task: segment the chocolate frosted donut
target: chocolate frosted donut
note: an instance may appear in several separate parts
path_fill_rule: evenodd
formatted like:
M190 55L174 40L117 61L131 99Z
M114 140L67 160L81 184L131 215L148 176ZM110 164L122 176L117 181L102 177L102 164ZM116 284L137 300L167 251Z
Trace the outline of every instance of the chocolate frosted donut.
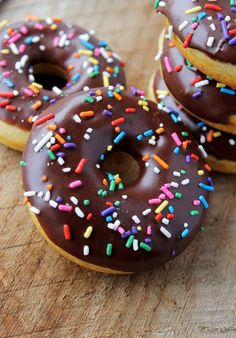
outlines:
M173 27L174 35L174 40L184 56L199 69L213 78L234 88L236 87L236 11L236 7L234 1L219 0L213 1L197 0L199 1L185 0L178 1L174 0L161 1L161 6L158 0L155 4L155 8L166 15L170 23Z
M33 17L21 23L4 26L0 32L0 138L0 142L20 150L24 148L32 123L43 110L54 103L63 96L83 90L84 86L91 87L106 86L120 84L125 84L124 72L122 68L123 64L118 55L112 51L106 41L100 41L95 37L82 28L63 22L59 19L51 19L41 20Z
M203 122L191 116L179 105L175 101L173 97L168 90L159 70L155 74L154 80L151 84L152 88L150 93L150 97L155 97L159 103L158 107L170 114L174 114L178 118L190 129L198 143L203 145L208 155L206 160L211 166L213 170L229 173L236 173L236 136L222 132L207 125Z
M194 139L183 124L172 120L167 114L157 109L156 104L142 96L142 92L132 88L130 93L120 88L115 89L111 87L91 90L64 98L44 112L33 128L23 155L22 165L25 194L31 214L37 227L50 244L70 260L88 268L103 272L118 273L140 272L157 267L177 255L185 249L201 228L205 212L208 207L208 193L214 189L209 173L210 169L203 159L204 149L198 146Z
M164 43L163 52L161 59L161 66L164 80L171 93L178 102L190 113L196 117L204 121L211 126L224 131L236 134L236 122L235 118L236 114L236 96L232 94L232 90L229 88L218 83L199 71L188 62L184 58L177 48L175 47L173 43L165 39Z

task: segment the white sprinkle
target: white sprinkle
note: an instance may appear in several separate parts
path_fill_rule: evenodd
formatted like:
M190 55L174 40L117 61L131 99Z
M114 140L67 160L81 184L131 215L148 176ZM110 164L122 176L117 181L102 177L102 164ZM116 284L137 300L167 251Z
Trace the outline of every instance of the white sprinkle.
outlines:
M40 215L40 210L33 206L29 209L33 212L33 213L38 215L39 213Z
M174 171L173 174L173 176L180 177L181 175L181 173L176 171Z
M50 206L54 208L57 208L58 204L56 201L52 200L50 200L49 203Z
M51 131L43 137L35 147L34 150L35 152L39 152L43 147L50 139L53 135L53 132Z
M90 246L86 245L83 247L83 252L84 256L90 255L89 254L89 247Z
M42 198L43 196L43 191L40 191L37 195L37 197Z
M65 162L63 158L62 157L58 157L58 161L57 159L58 162L61 166L64 165Z
M36 36L32 38L32 42L35 43L36 43L40 41L40 37L38 36Z
M160 173L160 169L158 167L154 167L154 169L153 169L156 174L159 174Z
M189 23L188 22L186 19L185 21L180 24L179 27L179 31L181 31L186 27L187 27Z
M71 202L75 205L78 205L78 201L79 202L77 198L75 196L71 196L70 198Z
M118 220L117 220L113 223L108 223L107 227L112 230L116 231L120 225L122 223Z
M211 36L209 37L208 38L207 43L207 47L211 48L213 46L215 39L215 38Z
M132 216L132 220L137 224L139 224L141 222L139 218L138 219L137 215L133 215L135 216Z
M229 144L232 146L234 146L236 143L234 139L229 139Z
M202 145L199 145L198 147L202 154L204 158L207 158L208 154L207 153Z
M31 197L36 195L36 191L26 191L25 193L24 191L24 196L27 197Z
M203 80L196 83L195 84L194 86L197 88L201 87L206 86L209 84L209 80L205 79L207 80Z
M52 90L55 94L59 96L63 93L61 89L56 86L53 86Z
M13 54L18 55L19 55L19 51L17 47L14 43L11 43L9 46Z
M212 31L216 31L216 27L214 23L211 23L210 27Z
M135 238L133 241L133 250L136 251L139 249L138 242L137 238L136 240Z
M150 213L151 213L151 209L150 208L145 210L142 212L142 215L146 216L147 215Z
M75 213L76 213L78 217L83 218L84 218L84 214L80 208L78 207L75 208Z
M51 195L50 191L47 191L45 195L44 200L48 202L50 200L51 196Z
M149 162L145 162L145 166L147 169L150 165L150 163Z
M180 185L176 182L171 182L171 187L178 188L179 186Z
M169 223L169 220L166 218L162 218L161 222L166 225L170 224Z
M186 179L182 181L181 184L184 185L188 185L190 182L190 180L188 179Z
M85 135L84 133L84 138L87 142L90 138L90 135L86 133Z
M171 234L166 228L162 227L161 226L160 230L169 240L172 236Z
M156 145L156 141L152 140L154 139L149 139L148 143L151 145L155 146Z
M122 199L126 200L128 197L127 195L122 195Z
M184 223L184 227L187 228L189 226L188 223Z
M71 168L69 167L61 169L63 170L63 172L67 173L71 172Z
M78 114L76 114L73 116L73 120L77 123L81 123L81 120Z

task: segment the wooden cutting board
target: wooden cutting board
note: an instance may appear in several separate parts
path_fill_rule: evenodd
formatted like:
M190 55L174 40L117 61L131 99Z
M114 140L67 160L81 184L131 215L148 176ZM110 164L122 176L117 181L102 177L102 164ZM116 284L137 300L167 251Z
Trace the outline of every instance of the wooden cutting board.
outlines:
M236 337L236 176L213 174L216 185L216 189L205 224L205 232L200 234L191 246L182 255L158 270L128 277L109 276L83 270L61 257L46 244L34 227L26 209L22 202L22 186L19 165L21 154L0 146L0 298L0 337L120 337L202 337ZM158 38L163 22L155 13L152 7L152 1L138 0L129 1L125 0L40 0L5 0L0 6L0 20L7 18L12 21L22 20L28 13L43 16L61 16L72 22L97 31L98 36L108 40L127 62L127 74L129 83L147 90L149 79L156 67L154 60Z

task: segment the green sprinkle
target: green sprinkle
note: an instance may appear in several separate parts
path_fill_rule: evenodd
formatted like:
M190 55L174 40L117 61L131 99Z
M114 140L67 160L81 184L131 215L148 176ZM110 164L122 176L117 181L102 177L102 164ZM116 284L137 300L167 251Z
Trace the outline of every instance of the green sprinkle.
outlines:
M124 190L124 187L122 182L120 182L118 186L119 191L120 190Z
M88 199L85 199L83 202L84 205L87 206L91 203L90 202Z
M112 253L112 244L110 243L108 243L106 248L106 252L107 256L110 256Z
M113 180L110 182L109 191L114 192L115 191L115 187L116 185L115 180Z
M182 198L183 194L178 192L176 192L175 195L175 197L179 199Z
M191 61L186 60L187 64L189 67L193 67L192 63L189 62Z
M155 0L154 7L154 9L157 9L159 6L159 4L161 0Z
M48 150L48 154L51 159L52 160L56 160L56 157L54 153L52 152L54 151Z
M20 167L25 167L26 165L26 164L22 159L20 162Z
M93 71L95 72L91 72L89 75L89 77L94 78L100 74L100 72L98 71Z
M150 246L143 242L141 242L140 245L141 248L148 252L150 252L152 249Z
M187 171L183 169L181 171L182 176L183 175L187 174Z
M188 132L184 132L183 130L182 135L182 136L187 137L188 137L189 133L188 135Z
M200 213L200 211L198 210L192 210L191 212L190 210L190 215L193 216L199 215Z
M202 225L200 229L202 233L203 232L205 231L205 227Z
M194 23L198 21L196 17L195 19L193 16L192 21Z
M108 191L103 191L102 194L103 197L106 197L108 193L106 192Z
M100 189L99 188L98 193L99 196L102 195L103 191L104 190Z
M120 67L119 66L115 66L114 69L114 74L118 75L120 71Z
M94 99L92 97L86 96L84 99L85 102L90 103L94 103Z
M127 247L125 248L130 248L133 243L134 239L134 235L131 235L128 239L125 246Z
M117 201L113 204L117 207L121 206L120 205L120 201Z

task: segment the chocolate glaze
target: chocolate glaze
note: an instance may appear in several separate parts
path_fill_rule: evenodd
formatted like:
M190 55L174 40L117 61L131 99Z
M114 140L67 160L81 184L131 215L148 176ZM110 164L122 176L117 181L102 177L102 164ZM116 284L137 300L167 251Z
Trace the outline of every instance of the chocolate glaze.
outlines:
M179 1L173 0L165 0L166 6L164 7L159 7L158 10L166 15L171 25L173 25L174 31L183 42L184 42L188 33L194 33L189 47L197 49L205 53L209 56L225 62L236 64L236 45L230 46L228 41L235 36L234 35L227 38L223 34L220 20L218 18L218 14L223 15L223 19L228 16L232 19L226 24L228 31L236 28L235 19L236 19L236 15L235 11L232 11L229 1L223 0L219 0L211 3L204 0L199 0L193 3L191 0L183 0ZM204 11L207 15L204 19L198 20L199 24L196 30L192 29L192 18L198 18L198 15ZM196 13L190 14L185 14L186 10L196 7L201 5L202 9ZM206 9L205 4L218 5L223 11L215 11L211 9ZM212 47L207 47L207 40L209 36L215 37L215 41ZM179 27L186 19L189 23L183 30L179 30ZM215 25L216 29L214 32L210 27L211 23ZM212 21L207 19L212 16Z
M183 123L190 129L198 143L203 145L205 149L208 154L213 156L220 160L236 161L236 138L235 136L218 130L207 125L203 122L195 118L187 113L174 99L172 95L168 92L165 97L158 101L160 102L159 108L163 107L164 111L167 108L169 112L173 111L178 114ZM157 90L168 90L166 85L161 75L160 69L156 73L154 81L154 92L156 93ZM212 141L209 138L209 133L213 133ZM157 100L159 96L156 94Z
M0 32L0 50L9 50L9 54L0 53L0 92L9 92L18 91L19 95L9 99L9 105L16 107L16 111L8 111L5 107L1 107L1 102L7 100L0 95L0 119L8 123L28 131L31 129L31 123L27 120L31 117L38 115L51 104L53 104L64 95L80 91L86 86L93 88L104 85L103 78L103 73L107 71L107 67L110 67L110 82L112 85L121 84L125 84L125 79L122 67L123 64L118 55L112 52L106 42L100 41L94 36L88 33L85 29L66 23L46 19L37 21L27 21L8 26ZM32 65L43 62L58 65L67 72L68 82L59 95L50 90L42 89L39 94L28 96L24 91L32 82L29 78L29 72ZM20 72L16 70L17 64L19 67L19 61L27 54L28 59ZM9 45L13 37L20 33L18 40L13 43L13 52ZM99 67L99 74L90 77L91 71L93 67ZM92 53L93 60L90 63L89 56L82 54L82 50ZM35 110L33 106L37 101L41 101L41 106ZM32 38L41 39L37 42L31 42ZM13 87L6 84L6 79L12 83ZM87 38L89 45L82 43ZM94 64L94 59L99 65ZM19 55L13 54L18 51ZM67 68L72 65L71 70ZM76 78L77 73L80 78ZM47 98L45 102L45 95Z
M110 96L115 92L109 91L109 97L106 89L100 89L97 93L102 100L91 104L84 101L87 94L94 98L95 90L86 93L74 94L61 100L43 113L42 117L50 113L56 114L54 119L33 128L23 156L25 163L23 170L24 191L46 192L48 183L53 185L51 199L55 201L59 195L62 199L61 203L71 205L74 209L69 213L60 211L49 206L49 203L36 196L29 197L30 204L40 210L37 217L46 234L55 244L76 257L99 266L105 267L120 271L139 272L157 267L181 252L188 245L198 232L204 219L204 209L202 205L193 206L192 201L203 195L207 200L208 192L198 186L199 182L210 184L208 173L193 135L185 136L180 133L189 130L181 123L173 123L170 117L165 113L158 110L156 104L148 100L149 111L145 111L140 104L140 97L125 91L121 91L122 100ZM102 162L111 152L107 151L108 145L113 145L112 152L123 151L133 155L140 164L141 172L139 179L132 185L121 190L116 190L103 197L98 195L99 189L109 190L101 183L105 176L100 168L96 168L98 163L101 167ZM140 242L151 240L149 253L140 247L137 252L125 246L128 238L122 238L119 232L107 228L107 220L101 216L101 211L107 208L107 201L113 202L120 201L120 206L116 208L117 218L126 232L139 225L143 229L133 236ZM36 144L49 132L46 127L48 123L58 125L57 133L64 132L59 128L65 128L66 134L60 135L65 139L69 136L69 140L76 145L76 149L66 149L64 145L59 151L64 153L65 164L61 166L58 162L50 159L46 146L39 152L34 151ZM158 205L149 205L148 201L159 196L162 185L176 181L180 185L176 188L172 187L168 190L174 194L178 192L183 193L182 198L167 199L174 208L175 218L167 225L154 219L156 215L155 211ZM117 133L111 125L111 121L124 116L126 121L120 125L120 130L126 133L118 144L114 143ZM192 140L185 151L182 146L178 155L173 154L176 144L171 135L175 131L182 141ZM137 141L137 136L148 130L153 130L157 138L156 146L149 144L150 137L143 137L142 141ZM83 111L95 111L95 116L90 119L82 119L81 123L76 123L73 116ZM76 196L79 201L78 205L85 215L84 219L79 217L75 213L73 204L70 200L70 196ZM169 165L169 171L161 167L152 157L156 154ZM75 169L82 158L87 160L81 175L75 173ZM65 240L63 233L63 224L69 225L71 232L71 240ZM75 189L70 189L68 184L76 180L81 180L83 185ZM169 240L160 231L162 225L173 235ZM93 226L93 231L89 239L84 238L84 234L88 226ZM192 159L190 163L186 163L186 156L190 154L195 154L199 156L199 160ZM181 238L185 223L188 223L189 234L186 238ZM106 255L106 247L109 242L114 246L111 256ZM90 246L90 253L87 257L83 255L84 244ZM164 133L159 136L155 132L163 123ZM188 170L179 177L173 175L174 170L179 172L183 169ZM152 235L148 237L146 233L148 225L152 225ZM132 218L136 214L140 220L140 224L135 224ZM161 212L164 218L169 213L174 211L165 209ZM136 108L136 113L126 113L126 108ZM143 217L142 212L150 207L152 212ZM191 216L189 212L194 209L199 211L199 215ZM147 154L151 156L146 164L141 158ZM83 199L90 199L90 206L83 206ZM104 116L104 110L108 110L113 113L111 117ZM45 174L49 180L44 184L40 178ZM70 173L65 173L61 170L68 167L72 169ZM88 222L86 218L89 213L93 213L93 218ZM180 183L186 179L190 179L190 183L186 185ZM156 166L160 169L159 175L153 171ZM89 140L84 139L85 134L91 135ZM203 170L205 174L199 175L198 170ZM128 195L127 199L122 199L124 195Z
M230 116L235 115L236 111L235 105L236 103L236 97L232 95L221 93L219 88L217 88L217 82L214 80L210 80L208 85L197 88L190 83L200 76L204 80L208 78L202 73L195 68L189 68L184 58L177 48L178 47L169 47L169 41L165 39L163 54L161 58L161 63L163 75L166 84L175 99L191 113L198 117L214 123L218 123L225 124L229 123ZM165 65L165 57L168 57L172 68L171 72L168 71ZM197 98L193 98L193 95L202 90L202 96ZM177 71L174 69L178 66L182 66L182 71Z

